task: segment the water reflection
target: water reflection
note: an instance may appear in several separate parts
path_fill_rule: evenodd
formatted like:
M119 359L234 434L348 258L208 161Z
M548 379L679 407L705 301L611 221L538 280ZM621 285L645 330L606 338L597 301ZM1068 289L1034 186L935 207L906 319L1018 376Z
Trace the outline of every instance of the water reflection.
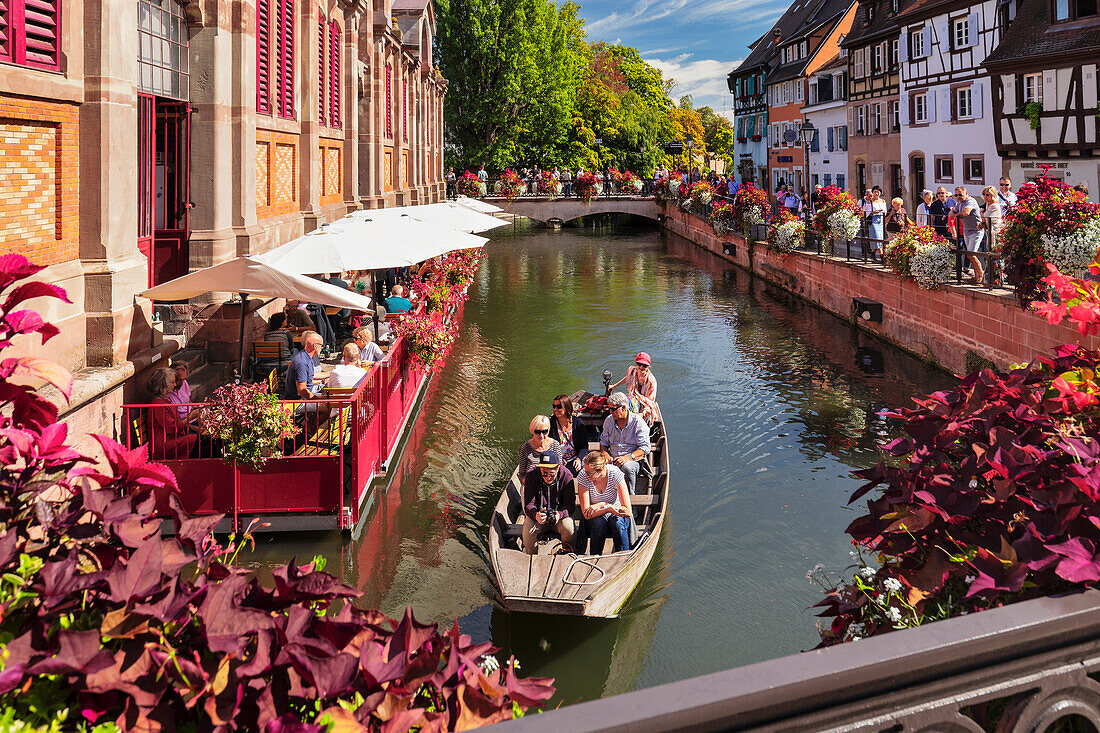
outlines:
M814 618L804 610L819 597L803 576L818 561L839 569L848 562L845 529L854 514L844 504L856 484L848 472L875 461L874 444L890 428L879 415L883 408L907 403L911 395L947 386L947 377L836 319L648 225L597 219L577 228L506 231L494 238L466 309L461 336L445 368L433 378L388 490L379 495L362 538L345 544L338 536L265 540L255 556L258 567L323 552L364 595L362 602L396 616L410 603L421 620L448 623L457 615L465 633L490 639L519 657L528 673L558 677L558 703L587 699L792 653L814 644ZM486 525L534 414L548 414L554 394L597 385L605 368L620 376L640 349L652 354L663 411L670 430L671 509L653 564L620 620L601 622L510 615L501 609L488 571Z

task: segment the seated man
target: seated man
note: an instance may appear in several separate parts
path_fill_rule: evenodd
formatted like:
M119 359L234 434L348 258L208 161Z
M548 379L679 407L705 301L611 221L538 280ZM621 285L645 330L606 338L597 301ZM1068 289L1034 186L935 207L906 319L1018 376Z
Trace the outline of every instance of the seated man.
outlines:
M564 545L573 545L575 529L572 515L576 506L576 497L573 474L565 467L560 465L560 459L557 454L549 451L538 455L537 468L533 468L526 473L523 483L524 517L522 536L523 550L528 554L537 554L537 538L543 526L554 525Z
M302 336L303 348L291 360L287 370L283 398L287 400L307 400L315 398L322 391L324 378L318 379L318 384L314 383L316 365L323 343L321 336L316 331L306 331ZM300 414L308 410L315 413L318 403L310 403L306 405L299 405L296 412Z
M295 300L288 300L284 308L285 320L282 327L296 333L302 333L305 331L311 331L315 329L315 325L313 321L306 310L306 306Z
M360 349L354 342L345 345L342 354L342 363L338 365L330 372L327 382L328 388L349 388L357 386L368 372L358 364L360 357Z
M620 392L613 392L609 399L611 414L605 419L600 438L601 448L611 456L612 464L620 468L625 475L629 492L634 495L636 479L645 457L650 451L650 430L644 419L636 413L630 413L628 397Z
M388 313L406 312L412 309L412 304L410 300L405 297L405 290L403 285L395 285L392 291L392 295L385 299L384 305Z
M385 358L385 354L378 345L374 343L370 327L364 326L353 330L353 341L355 345L360 353L358 365L362 367L370 367L373 363L381 361Z

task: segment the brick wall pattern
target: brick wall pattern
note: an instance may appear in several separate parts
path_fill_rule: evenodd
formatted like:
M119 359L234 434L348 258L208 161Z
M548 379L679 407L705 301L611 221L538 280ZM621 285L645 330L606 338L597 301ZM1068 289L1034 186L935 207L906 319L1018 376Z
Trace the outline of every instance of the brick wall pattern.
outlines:
M923 358L930 358L959 375L969 372L976 356L993 362L1000 368L1048 354L1053 347L1063 344L1080 344L1091 349L1100 348L1100 336L1083 337L1069 324L1053 326L1032 312L1021 309L1010 292L949 285L930 291L881 267L798 252L785 258L768 251L762 243L747 245L738 234L716 235L707 223L672 206L664 207L665 228L722 257L724 241L735 244L735 254L727 259L845 319L852 318L852 297L868 297L883 303L883 323L855 321L862 328Z
M320 200L323 205L343 201L343 195L341 183L343 178L343 172L342 168L343 158L342 154L343 148L342 143L338 141L328 141L323 140L320 144L320 157L322 168L322 190Z
M45 266L70 261L78 257L78 191L79 157L77 149L78 129L78 109L77 105L35 101L0 94L0 254L18 252Z
M299 173L298 136L258 129L256 134L257 154L257 193L256 198L257 218L261 219L299 211ZM262 155L264 162L259 162Z
M256 206L258 212L269 206L271 199L269 168L271 143L266 141L257 141L256 146Z

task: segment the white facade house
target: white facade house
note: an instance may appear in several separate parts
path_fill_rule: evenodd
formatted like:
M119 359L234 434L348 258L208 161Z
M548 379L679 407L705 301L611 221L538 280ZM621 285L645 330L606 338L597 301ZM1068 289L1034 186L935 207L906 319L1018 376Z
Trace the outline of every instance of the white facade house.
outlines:
M846 106L847 98L846 59L842 55L810 77L806 104L801 108L805 119L814 125L817 131L808 151L809 180L811 193L816 185L826 186L835 185L844 190L848 188L847 117Z
M997 0L979 2L916 3L913 8L899 13L901 78L900 110L902 157L912 199L905 204L912 209L919 203L921 190L945 186L952 193L955 186L965 185L973 196L984 186L998 183L1002 166L995 142L990 78L981 63L997 46L1002 36Z

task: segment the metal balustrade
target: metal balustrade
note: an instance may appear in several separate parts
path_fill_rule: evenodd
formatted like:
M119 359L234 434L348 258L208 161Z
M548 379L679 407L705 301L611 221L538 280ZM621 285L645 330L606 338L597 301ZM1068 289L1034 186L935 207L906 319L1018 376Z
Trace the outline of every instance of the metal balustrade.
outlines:
M495 727L528 732L594 731L623 733L677 731L856 731L902 733L1072 733L1100 730L1100 591L1090 591L1037 599L828 648L807 652L532 715Z

